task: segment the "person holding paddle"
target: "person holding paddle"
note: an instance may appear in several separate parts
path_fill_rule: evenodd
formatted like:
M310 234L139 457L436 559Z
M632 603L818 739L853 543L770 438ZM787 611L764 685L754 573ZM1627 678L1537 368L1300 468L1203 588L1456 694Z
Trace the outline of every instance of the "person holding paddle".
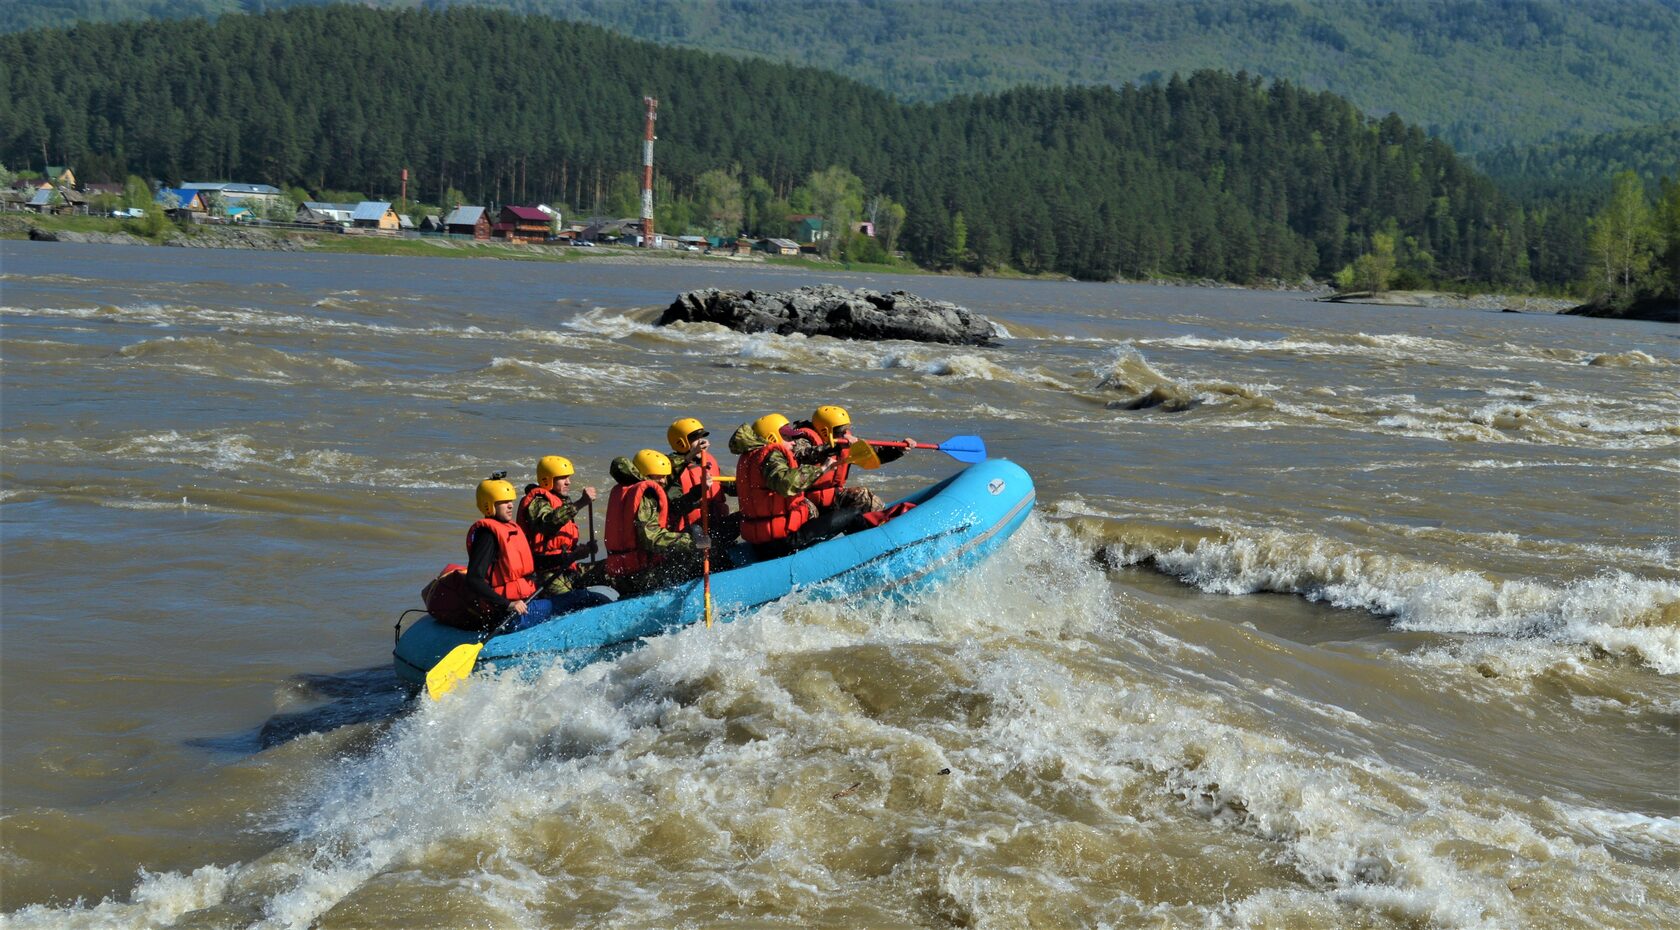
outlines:
M719 478L724 476L718 462L710 452L709 433L698 419L685 416L674 421L668 429L667 438L672 451L673 473L670 479L671 502L670 529L683 533L691 526L704 524L710 535L721 545L730 543L738 537L739 519L731 514L726 495L734 486Z
M852 421L847 410L834 404L817 407L810 420L792 423L782 431L783 436L792 441L796 458L802 463L820 461L833 455L837 465L812 484L806 495L822 513L842 508L865 512L881 511L886 504L870 489L847 485L851 466L850 447L853 440ZM880 464L896 461L917 445L913 439L906 438L901 445L884 445L875 451Z
M564 595L578 585L579 561L595 555L595 542L579 543L579 530L575 519L580 507L593 502L597 495L594 487L585 487L575 501L567 498L575 470L570 460L558 455L548 455L538 460L536 472L537 483L528 486L516 510L517 521L530 543L539 577L544 578L542 592L554 596Z
M861 512L855 508L834 507L819 516L817 505L809 499L809 491L818 480L838 466L838 458L832 451L818 462L799 463L792 444L781 431L789 422L782 414L768 414L738 428L730 439L729 449L739 455L736 478L741 505L741 538L752 544L759 558L776 558L832 537L861 528Z
M469 558L466 575L468 588L477 599L479 616L499 619L512 614L524 617L538 588L532 578L535 569L533 554L525 534L515 522L514 509L518 497L512 484L505 480L505 472L498 472L478 484L475 495L481 517L469 527L465 543Z
M665 485L672 471L668 457L654 449L642 449L633 458L617 457L608 468L617 485L609 492L606 522L606 572L610 583L622 594L637 594L700 576L704 570L703 555L712 543L701 525L695 524L682 533L669 529L670 505Z

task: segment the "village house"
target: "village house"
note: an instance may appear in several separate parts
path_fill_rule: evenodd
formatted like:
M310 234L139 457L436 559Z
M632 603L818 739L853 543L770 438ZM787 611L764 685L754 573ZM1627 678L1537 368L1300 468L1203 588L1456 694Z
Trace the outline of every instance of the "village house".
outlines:
M351 217L352 225L357 228L391 232L399 230L401 226L399 218L389 202L363 201L357 205Z
M444 233L446 229L441 216L437 214L426 214L419 225L419 231L423 233Z
M294 222L306 224L323 225L349 225L357 205L340 203L305 201L298 209L294 217Z
M481 206L468 206L463 205L455 208L442 220L446 232L452 235L470 236L475 239L486 240L491 237L491 225L486 208Z
M591 218L578 237L581 241L598 242L617 242L626 235L629 228L638 222L634 220L616 219L604 217Z
M710 252L717 254L737 255L737 256L750 254L757 244L751 238L732 236L712 236L706 238Z
M73 189L77 187L75 175L69 167L63 166L48 166L45 170L44 175L46 180L55 185Z
M227 203L237 203L247 201L266 203L277 201L283 196L283 191L271 185L234 182L186 182L181 186L204 191L207 195L214 194L219 195Z
M159 187L153 200L166 212L179 217L200 217L208 213L208 205L202 193L195 189Z
M816 215L791 215L786 218L795 226L795 241L806 246L828 238L830 234L826 227L824 218Z
M45 214L63 214L71 212L71 208L57 188L51 186L34 190L26 204L29 209L35 212Z
M497 221L492 230L493 236L513 242L545 242L554 227L554 215L537 207L513 206L503 206Z
M774 255L789 256L797 256L800 252L799 244L791 240L780 238L766 238L759 241L757 247L759 251Z

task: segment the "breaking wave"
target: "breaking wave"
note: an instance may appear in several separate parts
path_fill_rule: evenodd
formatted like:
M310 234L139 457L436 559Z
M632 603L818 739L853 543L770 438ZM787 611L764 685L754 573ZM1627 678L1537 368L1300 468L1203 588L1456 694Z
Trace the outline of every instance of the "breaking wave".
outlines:
M1180 412L1205 404L1233 405L1243 410L1272 409L1277 405L1265 394L1267 386L1231 383L1224 381L1187 381L1171 378L1157 371L1141 353L1131 347L1121 347L1099 372L1094 394L1083 395L1099 401L1110 410L1138 410L1157 409L1167 412Z
M1112 528L1119 538L1106 540L1107 556L1116 565L1147 565L1212 594L1241 595L1262 592L1290 593L1341 608L1365 610L1389 618L1398 629L1517 638L1537 637L1559 643L1588 645L1611 655L1629 655L1665 675L1680 675L1680 582L1639 577L1616 569L1561 585L1521 579L1501 579L1473 570L1420 562L1310 534L1232 529L1186 541L1131 538L1122 523Z

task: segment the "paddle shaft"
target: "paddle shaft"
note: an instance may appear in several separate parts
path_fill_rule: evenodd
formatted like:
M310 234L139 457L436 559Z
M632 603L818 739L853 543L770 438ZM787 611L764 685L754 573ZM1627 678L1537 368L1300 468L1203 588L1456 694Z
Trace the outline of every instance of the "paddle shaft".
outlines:
M710 578L709 514L711 507L710 495L705 491L710 482L709 468L702 463L701 531L708 537L708 545L702 549L703 601L703 613L705 625L709 630L713 624Z
M906 448L940 450L940 446L936 444L917 442L907 444L902 441L894 441L868 440L870 445L879 447Z
M917 442L908 444L901 441L868 441L870 445L884 447L926 449L939 451L961 462L972 464L986 460L987 456L983 440L977 436L954 436L938 444L932 444Z

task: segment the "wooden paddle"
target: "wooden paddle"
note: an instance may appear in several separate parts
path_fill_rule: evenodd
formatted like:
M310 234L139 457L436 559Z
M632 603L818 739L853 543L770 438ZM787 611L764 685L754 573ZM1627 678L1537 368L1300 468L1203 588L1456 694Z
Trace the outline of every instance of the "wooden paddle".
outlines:
M713 612L710 585L710 544L702 550L703 595L703 615L706 628L710 629L713 624ZM701 503L701 525L703 534L709 538L709 513L711 509L711 502L708 495L703 493ZM702 487L708 486L710 482L709 470L704 463L702 469Z

